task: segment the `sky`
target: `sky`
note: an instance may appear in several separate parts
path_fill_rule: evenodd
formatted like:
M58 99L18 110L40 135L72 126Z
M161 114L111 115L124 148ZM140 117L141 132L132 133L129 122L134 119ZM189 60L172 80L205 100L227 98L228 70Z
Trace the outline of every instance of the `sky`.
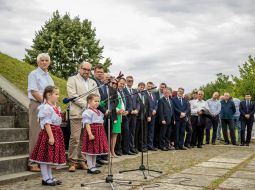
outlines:
M82 19L89 19L95 28L97 36L104 48L103 56L111 58L113 64L110 69L112 75L117 75L120 71L126 75L134 75L135 83L151 81L157 85L161 82L165 82L174 89L184 87L188 92L215 79L218 72L230 75L238 75L238 65L242 65L250 55L254 56L255 50L255 5L253 0L92 0L53 0L0 0L0 51L19 59L24 59L25 48L30 48L35 34L52 15L54 11L59 10L60 14L69 13L71 17L78 16Z

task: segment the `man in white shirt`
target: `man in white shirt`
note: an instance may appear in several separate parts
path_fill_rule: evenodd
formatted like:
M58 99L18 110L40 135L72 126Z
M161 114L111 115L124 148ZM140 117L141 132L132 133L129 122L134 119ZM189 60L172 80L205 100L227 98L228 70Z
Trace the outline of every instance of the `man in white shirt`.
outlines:
M29 110L29 154L31 155L32 152L35 145L37 141L38 136L41 129L39 125L37 114L38 114L38 109L37 109L40 104L43 103L43 94L45 87L49 86L50 85L54 86L54 83L51 77L48 72L48 68L50 64L50 59L49 55L45 53L42 53L37 56L37 60L38 68L32 71L28 76L28 98L30 99ZM40 171L40 169L38 165L33 163L29 163L30 170L35 172Z
M87 107L87 102L86 100L87 96L83 96L83 97L76 100L70 104L70 115L71 133L70 137L69 144L68 158L70 163L69 168L69 172L73 172L77 169L88 169L85 163L85 159L84 155L82 155L81 151L83 134L82 121L82 114L83 110ZM97 85L95 81L89 78L92 66L90 63L84 61L80 65L78 74L74 76L68 78L67 85L67 92L69 98L77 97L86 93L93 89L96 89ZM98 89L90 93L99 94Z
M192 147L197 146L198 148L202 148L204 132L206 121L206 114L208 111L208 107L207 103L203 100L204 94L204 92L202 91L198 91L196 100L190 101L191 111L191 122L193 130L192 136L192 140L191 144Z

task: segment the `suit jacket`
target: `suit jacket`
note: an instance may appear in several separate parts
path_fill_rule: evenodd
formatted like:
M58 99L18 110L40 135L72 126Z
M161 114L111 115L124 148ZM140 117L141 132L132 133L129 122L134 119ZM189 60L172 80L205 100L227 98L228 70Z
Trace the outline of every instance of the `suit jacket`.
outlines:
M123 90L126 96L127 97L128 97L130 102L130 106L132 110L137 110L139 113L140 107L140 106L138 98L137 90L132 88L132 94L133 94L132 96L126 87L123 89Z
M117 107L119 102L118 97L117 90L114 88L110 86L108 86L108 90L110 98L110 105L111 117L112 121L117 120L117 118L116 107ZM104 98L103 101L105 102L105 106L100 106L99 109L101 111L105 114L105 113L108 108L108 94L105 100Z
M160 93L161 92L158 91L154 92L154 93L156 97L157 101L159 101L160 97ZM163 97L163 96L162 95L162 97Z
M181 102L177 96L173 98L172 101L172 102L174 106L174 110L175 120L177 121L181 119L180 116L181 112L187 113L185 114L188 115L189 111L190 107L189 109L189 105L186 99L182 98L182 105Z
M147 117L151 117L152 114L150 110L150 102L147 94L145 92L144 95L144 104L139 94L141 93L139 93L137 97L138 100L140 105L140 109L138 113L138 119L143 119L141 118L142 114L142 111L144 111L144 119L148 120L147 119Z
M84 83L84 79L79 73L76 75L68 78L67 85L67 93L69 98L78 97L78 96L86 93L87 92L85 89ZM70 111L70 118L73 119L81 119L82 117L82 113L87 107L87 102L86 100L87 96L85 96L81 98L76 100L72 103L71 102ZM88 78L88 90L90 90L96 87L97 86L96 82L92 79ZM98 90L96 90L92 93L100 95Z
M171 99L169 99L169 102L167 101L165 97L161 97L163 98L159 99L158 106L158 111L160 123L165 120L167 124L167 125L171 124L171 120L172 122L174 118L174 107Z
M122 90L123 94L121 97L125 105L125 111L128 111L128 114L130 114L132 110L132 101L130 96L127 96L129 95L125 93L124 89ZM121 94L120 91L121 90L118 90L120 94Z
M158 101L156 96L155 93L151 93L152 97L150 96L148 91L146 91L146 93L149 99L150 103L150 111L153 112L151 111L156 110L157 112L158 106Z
M246 114L250 114L250 119L253 120L254 120L255 105L254 102L250 101L250 104L247 110L246 100L242 101L241 101L239 109L240 113L240 118L241 120L245 120L246 119L245 116Z

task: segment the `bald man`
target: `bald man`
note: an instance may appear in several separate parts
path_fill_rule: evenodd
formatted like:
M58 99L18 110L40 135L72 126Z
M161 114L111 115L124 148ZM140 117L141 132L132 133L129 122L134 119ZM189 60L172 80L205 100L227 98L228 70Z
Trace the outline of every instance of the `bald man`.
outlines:
M83 110L87 107L87 102L86 100L87 96L83 96L82 98L76 100L70 104L70 117L71 133L70 137L69 146L68 158L70 163L69 166L69 172L73 172L77 169L87 169L85 162L85 157L81 154L82 140L83 129L82 126L82 114ZM77 97L81 95L86 93L97 86L96 82L92 79L89 79L92 66L89 62L82 62L79 67L79 73L76 75L68 78L67 85L67 92L69 98ZM99 95L99 90L94 90L96 91L91 92Z

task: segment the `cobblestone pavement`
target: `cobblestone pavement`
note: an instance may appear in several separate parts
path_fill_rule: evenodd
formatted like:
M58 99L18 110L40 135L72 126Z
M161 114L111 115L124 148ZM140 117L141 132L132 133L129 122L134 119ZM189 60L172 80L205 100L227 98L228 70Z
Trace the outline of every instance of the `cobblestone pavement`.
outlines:
M119 171L124 169L135 169L139 168L141 161L140 155L136 156L122 156L113 160L113 174L115 180L113 184L114 188L123 190L128 189L170 189L183 190L218 189L255 189L255 145L248 147L227 146L217 145L207 145L202 149L195 148L184 151L180 150L163 152L162 151L150 152L148 155L144 153L145 165L147 168L147 155L149 158L149 169L161 170L164 173L149 172L145 171L146 178L145 180L142 171L129 172L120 174ZM111 189L110 184L104 182L105 179L108 173L108 167L106 166L101 168L102 173L98 175L89 175L86 171L78 170L74 173L70 173L65 169L54 171L54 176L63 181L63 185L52 187L48 187L42 186L40 177L29 178L23 181L19 181L0 186L0 190L12 189L15 190L32 189L37 190L50 189L54 190L73 189L78 190ZM96 181L103 181L103 183L87 185L86 183L98 182ZM125 180L132 181L132 184L127 184Z

